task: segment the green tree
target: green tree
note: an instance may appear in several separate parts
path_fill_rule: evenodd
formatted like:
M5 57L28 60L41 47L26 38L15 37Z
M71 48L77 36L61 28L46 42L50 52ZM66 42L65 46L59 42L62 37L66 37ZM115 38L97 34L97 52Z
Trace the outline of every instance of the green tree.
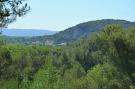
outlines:
M23 2L26 0L0 0L0 25L1 31L2 33L2 28L7 27L5 26L9 26L7 25L13 22L18 18L16 17L21 17L25 15L30 9L30 7L26 4L28 3Z
M1 52L0 50L0 79L5 80L9 79L10 78L9 67L12 63L12 60L10 52L7 48L1 47L0 48Z

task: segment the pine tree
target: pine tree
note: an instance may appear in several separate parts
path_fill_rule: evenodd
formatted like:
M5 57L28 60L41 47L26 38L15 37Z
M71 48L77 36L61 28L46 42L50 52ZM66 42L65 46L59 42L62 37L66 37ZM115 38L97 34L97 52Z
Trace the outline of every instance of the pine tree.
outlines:
M25 4L25 0L0 0L0 24L1 32L0 33L2 33L2 28L9 26L7 25L13 22L18 18L16 17L21 17L25 15L30 9L30 8L27 4L26 2Z

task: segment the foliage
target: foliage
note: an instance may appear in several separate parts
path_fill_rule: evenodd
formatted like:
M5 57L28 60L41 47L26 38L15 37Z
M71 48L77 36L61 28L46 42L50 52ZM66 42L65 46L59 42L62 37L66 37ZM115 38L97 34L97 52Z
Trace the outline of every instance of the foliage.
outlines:
M72 43L65 46L60 46L54 45L56 46L26 45L21 44L11 45L9 44L0 46L0 89L134 89L135 87L135 59L134 61L135 55L135 27L124 29L118 25L114 25L108 25L104 27L101 31L89 36L90 37L80 39Z
M31 8L27 5L28 4L23 2L26 0L0 0L0 27L1 29L5 27L9 24L15 21L17 17L21 17L25 15L30 9Z

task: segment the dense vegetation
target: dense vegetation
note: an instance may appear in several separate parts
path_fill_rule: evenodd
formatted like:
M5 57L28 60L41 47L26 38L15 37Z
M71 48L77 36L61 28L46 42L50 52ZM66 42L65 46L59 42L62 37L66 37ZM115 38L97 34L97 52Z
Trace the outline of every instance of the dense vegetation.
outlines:
M79 40L69 44L65 46L53 46L29 45L5 45L1 40L0 53L0 89L135 89L135 52L135 28L129 28L125 30L121 27L117 25L108 25L99 32L95 33L91 36L87 38L83 38Z

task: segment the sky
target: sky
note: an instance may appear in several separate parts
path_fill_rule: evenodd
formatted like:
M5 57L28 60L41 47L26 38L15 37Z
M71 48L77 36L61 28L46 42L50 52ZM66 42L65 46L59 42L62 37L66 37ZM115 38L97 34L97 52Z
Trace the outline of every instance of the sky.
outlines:
M119 19L131 21L135 21L135 0L27 0L27 2L30 6L31 7L31 11L25 16L17 19L17 21L9 25L9 28L31 29L41 29L57 31L65 30L65 29L73 26L80 23L89 21L93 20L108 19Z

